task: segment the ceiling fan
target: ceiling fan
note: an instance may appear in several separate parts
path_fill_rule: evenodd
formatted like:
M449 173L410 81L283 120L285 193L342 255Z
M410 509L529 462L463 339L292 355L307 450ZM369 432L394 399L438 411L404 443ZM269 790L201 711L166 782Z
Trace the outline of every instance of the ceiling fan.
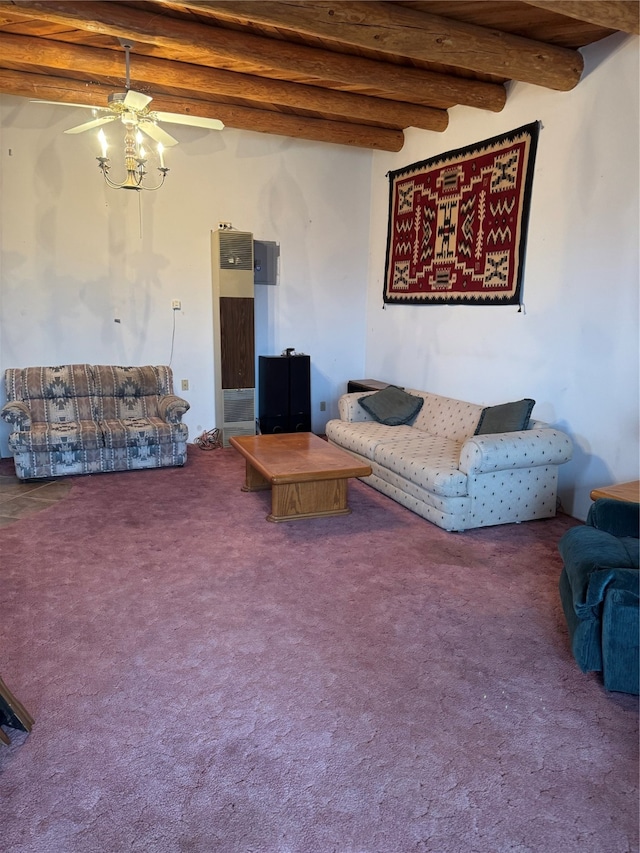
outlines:
M97 107L84 104L69 104L61 102L39 100L34 102L77 107L102 112L100 116L64 131L68 134L77 134L96 128L119 119L130 129L137 129L165 148L178 144L178 140L158 125L158 122L172 123L219 130L225 128L221 120L150 110L149 105L152 100L152 96L130 89L130 51L134 43L126 39L118 39L125 51L126 73L125 92L115 92L108 95L108 107Z

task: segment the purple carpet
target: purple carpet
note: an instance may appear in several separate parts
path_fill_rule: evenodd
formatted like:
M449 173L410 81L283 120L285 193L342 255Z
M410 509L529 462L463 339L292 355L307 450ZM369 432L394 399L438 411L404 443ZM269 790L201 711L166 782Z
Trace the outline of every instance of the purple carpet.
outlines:
M0 675L37 721L30 735L8 728L13 743L0 749L0 849L17 853L505 853L632 853L638 849L638 756L637 699L605 691L597 676L581 674L571 655L557 588L561 566L556 542L574 520L566 517L449 535L358 481L350 485L351 516L268 524L270 493L242 493L244 463L232 449L207 452L192 448L185 468L78 477L61 503L0 530L2 655Z

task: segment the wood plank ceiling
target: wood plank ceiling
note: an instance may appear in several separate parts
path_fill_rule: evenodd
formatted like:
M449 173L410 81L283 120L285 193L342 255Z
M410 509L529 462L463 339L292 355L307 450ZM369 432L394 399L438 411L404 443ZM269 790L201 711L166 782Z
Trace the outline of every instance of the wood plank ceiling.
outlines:
M584 64L578 48L617 32L639 33L637 0L478 0L474 2L394 0L387 2L272 0L157 0L105 2L0 0L0 92L24 97L106 107L108 94L125 86L125 57L120 39L132 40L131 88L153 95L153 109L220 119L229 127L398 152L404 141L403 129L411 126L440 133L447 128L449 108L457 104L498 112L504 107L509 79L566 92L579 84Z

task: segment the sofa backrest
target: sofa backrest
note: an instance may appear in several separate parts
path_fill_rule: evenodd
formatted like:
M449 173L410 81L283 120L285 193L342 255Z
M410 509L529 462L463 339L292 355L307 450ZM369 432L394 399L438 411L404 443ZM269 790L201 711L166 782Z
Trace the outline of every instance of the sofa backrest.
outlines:
M33 422L60 423L94 420L93 399L92 395L93 383L91 366L87 364L71 364L71 365L18 368L10 368L5 371L5 381L7 400L23 402L28 405Z
M462 441L475 433L484 406L466 402L418 390L406 389L411 393L423 398L424 403L413 424L415 428L420 429L437 436L457 441Z
M172 384L172 370L167 366L135 366L93 365L95 406L98 420L158 417L158 397L173 393Z

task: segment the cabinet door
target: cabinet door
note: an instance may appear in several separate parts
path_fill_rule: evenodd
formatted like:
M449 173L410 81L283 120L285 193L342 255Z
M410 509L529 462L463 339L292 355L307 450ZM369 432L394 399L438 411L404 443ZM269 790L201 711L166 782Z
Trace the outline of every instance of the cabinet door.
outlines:
M222 376L222 389L255 388L254 304L254 298L220 297L221 372Z

